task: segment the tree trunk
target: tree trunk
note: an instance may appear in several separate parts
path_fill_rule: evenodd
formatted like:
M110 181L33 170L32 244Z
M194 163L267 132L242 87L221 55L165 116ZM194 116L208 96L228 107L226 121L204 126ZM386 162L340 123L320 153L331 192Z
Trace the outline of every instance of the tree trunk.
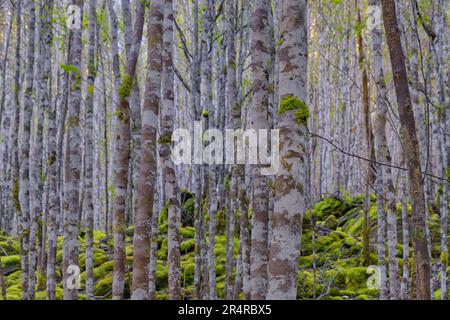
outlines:
M429 251L426 234L425 202L422 178L421 173L419 151L414 116L405 64L405 57L402 51L400 35L396 13L395 0L381 0L384 23L393 74L400 120L401 128L400 132L403 145L408 172L408 186L412 209L412 222L411 220L413 245L415 254L414 256L416 267L416 292L418 300L424 300L431 299L430 284L430 260Z
M164 12L164 1L160 0L155 0L150 4L148 32L148 69L143 110L141 142L140 175L138 183L138 187L134 242L132 286L131 298L137 300L144 300L148 298L148 292L149 280L148 276L150 259L149 255L150 237L150 233L154 200L157 163L156 158L156 140L160 99L162 63L162 44Z
M162 98L161 107L162 131L159 146L159 150L164 178L164 190L168 204L168 258L169 268L168 275L169 299L174 300L181 300L181 276L180 271L181 267L180 256L180 238L181 216L179 197L179 190L175 172L174 165L171 159L171 149L170 147L171 137L174 127L174 117L175 113L174 96L173 48L174 43L173 24L173 4L172 0L166 0L164 15L163 54Z
M269 128L268 119L269 95L269 77L270 71L267 69L271 61L271 54L273 47L271 42L270 1L266 0L257 0L254 6L252 22L252 42L251 46L252 62L253 85L252 90L252 103L250 113L250 128L257 130ZM251 268L250 266L251 296L251 300L265 300L267 292L267 282L268 278L267 269L267 265L269 252L268 235L268 207L269 201L268 194L269 190L267 177L260 173L264 165L260 156L259 165L254 166L252 173L252 221L251 250ZM267 138L260 131L259 134L261 140Z
M28 24L27 28L28 32L27 62L26 66L25 77L26 84L25 88L22 124L22 135L20 143L21 148L20 167L19 196L21 211L22 224L21 243L22 287L22 298L28 301L29 287L29 262L30 222L30 201L29 196L30 192L29 169L30 165L29 156L30 152L31 120L32 119L34 79L35 21L35 6L34 1L29 0L27 7L28 17Z
M281 11L280 32L281 41L280 52L280 69L279 90L280 102L278 122L279 134L280 167L276 175L275 186L275 204L273 216L273 226L270 246L268 271L269 277L267 299L295 299L297 292L297 280L298 260L300 252L300 242L303 214L305 210L304 189L304 166L306 130L309 113L305 102L307 97L307 87L306 80L308 55L307 4L305 0L296 1L292 0L285 0L282 5Z
M94 89L96 73L95 49L96 21L96 0L90 0L89 5L89 19L88 52L88 79L87 83L88 87L85 105L85 161L84 184L85 191L83 207L85 216L85 236L86 248L85 257L86 279L85 291L88 300L94 299L94 290L93 255L94 251L93 234L94 228L93 187L94 143L93 139L94 135L93 121L94 93Z
M64 290L64 299L69 300L76 300L78 296L77 288L72 283L68 284L71 270L70 266L78 266L78 229L80 209L79 201L80 191L81 165L81 130L80 125L81 103L82 98L81 91L81 68L82 46L82 30L81 29L70 29L69 34L69 46L68 61L69 65L74 67L76 71L70 72L70 76L67 119L68 126L66 131L67 137L65 168L65 186L64 199L65 219L64 256L63 270ZM80 7L81 20L83 11L83 0L73 0L71 3Z
M384 73L383 69L382 50L382 42L381 25L376 24L375 17L369 15L369 19L373 19L372 40L372 60L374 67L374 74L377 91L376 108L372 114L372 122L377 161L384 164L391 165L391 157L386 135L386 115L388 110L386 105L387 97L387 93ZM397 234L396 211L396 202L395 189L393 184L391 168L387 166L379 166L377 173L382 189L378 190L379 194L377 200L383 203L379 209L387 207L387 229L389 264L389 286L390 298L394 300L399 300L398 262L396 257L397 251ZM379 0L371 0L370 5L373 13L380 13L381 9ZM385 245L384 238L381 242ZM384 292L381 289L380 293Z

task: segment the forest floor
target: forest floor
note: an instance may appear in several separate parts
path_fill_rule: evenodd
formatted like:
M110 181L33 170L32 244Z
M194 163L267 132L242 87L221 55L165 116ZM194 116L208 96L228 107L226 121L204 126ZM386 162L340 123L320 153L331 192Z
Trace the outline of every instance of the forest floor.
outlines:
M345 196L341 199L335 198L327 198L316 204L312 211L315 228L315 246L313 246L310 210L304 216L301 251L299 262L298 290L297 299L331 299L335 300L356 299L360 300L377 299L379 293L377 289L369 289L367 284L370 274L362 262L363 196L352 198ZM96 299L110 299L112 288L113 258L113 238L100 231L94 231L94 271ZM20 250L19 240L0 234L0 256L5 274L7 299L21 299L21 283ZM181 229L181 267L183 295L186 299L190 299L193 288L194 266L194 228L188 225L190 220L185 216L193 213L192 199L186 201L183 206L184 224ZM167 279L168 275L167 254L167 215L164 209L159 218L159 229L156 276L157 299L167 299ZM219 213L215 250L218 294L223 299L225 272L226 241L224 222L224 215ZM369 213L370 255L370 265L377 265L376 247L377 217L376 204L373 196ZM127 273L125 279L125 299L130 297L129 289L131 280L133 228L129 228L126 232ZM429 226L433 242L432 249L433 258L439 256L439 215L432 212ZM59 236L57 255L57 280L56 299L62 299L63 291L60 268L62 261L62 249L63 239ZM37 271L36 300L45 299L45 276ZM85 245L84 232L79 235L80 270L85 270ZM85 299L84 293L85 271L81 276L80 299ZM403 266L402 254L403 246L398 244L399 271ZM238 238L235 238L235 254L238 254ZM440 294L439 290L434 293L437 299ZM401 239L401 229L397 237ZM409 262L412 266L412 257Z

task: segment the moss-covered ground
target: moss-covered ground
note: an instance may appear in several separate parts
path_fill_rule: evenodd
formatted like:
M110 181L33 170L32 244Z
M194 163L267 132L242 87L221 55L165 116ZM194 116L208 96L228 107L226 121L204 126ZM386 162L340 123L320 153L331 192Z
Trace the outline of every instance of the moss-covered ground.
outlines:
M363 264L362 251L363 205L361 196L353 198L346 197L342 199L332 198L323 199L304 215L304 219L298 277L298 299L312 299L316 298L337 300L352 299L377 299L378 290L367 288L367 280L370 275ZM100 231L94 231L94 261L95 295L97 299L111 299L113 265L113 238ZM0 255L5 276L7 299L21 299L21 282L20 247L17 239L0 234ZM183 206L183 225L181 229L181 267L183 295L190 298L193 287L194 265L194 229L191 225L192 219L185 216L193 213L192 199L188 199ZM160 218L158 243L156 281L158 299L167 299L167 279L168 275L167 252L167 217L163 211ZM224 224L225 214L220 212L218 221L215 252L216 256L217 283L219 297L223 297L225 273L226 239L224 233ZM377 214L375 203L373 200L369 214L370 264L376 265L377 260L375 251ZM125 279L125 297L128 298L131 278L132 256L132 242L133 228L128 228L126 234L127 273ZM56 298L61 300L63 294L61 274L62 251L63 239L59 236L57 251L57 281ZM437 214L431 214L430 228L433 239L433 256L439 256L439 218ZM45 299L45 275L37 273L36 299ZM85 244L84 233L81 231L79 238L80 269L84 271L85 263ZM81 280L80 299L84 299L85 271L81 272ZM399 243L398 254L400 269L402 265L402 247ZM313 247L311 219L314 223L315 246ZM235 238L235 255L238 250L238 238ZM439 297L439 291L435 291L435 296ZM401 239L401 229L399 229L399 239Z

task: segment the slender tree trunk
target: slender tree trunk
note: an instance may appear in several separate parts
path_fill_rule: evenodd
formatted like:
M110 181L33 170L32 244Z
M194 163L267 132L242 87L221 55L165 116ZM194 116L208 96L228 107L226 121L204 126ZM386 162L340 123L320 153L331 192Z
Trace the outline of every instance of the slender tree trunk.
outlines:
M381 25L376 25L375 16L369 16L369 19L374 19L373 23L374 27L371 31L372 37L372 62L374 66L374 74L377 91L376 108L372 114L372 122L377 161L386 164L391 164L391 157L386 135L387 93L384 73L383 69L382 50L382 42ZM387 166L380 166L377 172L378 177L381 181L382 190L378 190L379 193L377 201L383 202L379 209L387 207L387 229L389 264L389 286L390 298L398 301L400 292L398 277L397 244L396 202L395 190L393 185L391 168ZM370 4L374 15L376 12L381 13L381 9L379 0L371 0ZM382 241L384 247L384 238Z
M116 14L114 10L114 5L112 0L108 0L108 4L110 23L111 40L112 60L112 69L114 77L114 83L117 89L119 88L121 83L120 72L119 51L118 46L118 25L117 18ZM110 146L108 136L108 121L106 116L107 114L107 106L105 102L105 118L104 129L105 151L105 166L104 170L105 180L105 231L108 236L110 232L110 226L111 222L109 218L110 216L110 211L109 197L110 193L109 188L109 151ZM113 104L116 100L116 97L119 101L121 98L118 94L113 97ZM120 130L119 135L118 140L120 140ZM104 74L101 76L104 77Z
M174 117L175 113L174 96L173 48L174 43L173 24L173 4L172 0L166 0L164 15L163 54L162 100L161 105L162 130L159 147L159 151L161 159L165 193L168 204L168 258L169 268L168 275L169 297L172 300L181 300L181 276L180 271L181 267L180 256L180 237L181 215L179 196L179 192L174 165L171 159L171 150L170 145L172 132L174 128Z
M364 47L362 31L358 31L357 35L358 57L359 66L361 71L363 112L364 112L364 120L365 136L367 143L367 155L371 160L375 160L375 152L374 150L372 128L370 121L370 103L368 77L367 70L365 64L365 49ZM365 199L363 231L363 254L364 264L368 266L370 263L370 243L368 226L369 212L371 204L370 195L370 185L374 185L375 179L374 168L371 162L367 162L366 177L367 181ZM357 11L357 23L361 25L361 16L360 9L356 0L355 1L355 7ZM384 214L379 217L384 219ZM379 225L383 225L384 222Z
M416 267L416 288L417 298L421 300L431 299L430 284L430 260L429 251L426 234L425 202L422 178L421 173L419 151L413 110L406 71L405 62L405 57L402 51L400 35L396 13L395 0L381 0L384 23L392 68L394 76L394 80L401 127L401 137L404 149L406 163L408 170L408 186L412 209L412 222L411 220L413 245L415 254L414 256Z
M202 70L202 87L204 91L203 104L203 119L205 123L205 131L209 129L216 130L216 123L215 121L216 115L213 102L213 79L212 68L214 53L214 46L213 41L215 26L215 0L207 0L205 4L206 8L203 15L203 27L205 31L203 35L202 47L203 51ZM208 227L207 265L209 288L209 299L213 300L217 299L217 293L215 255L215 244L217 217L218 203L216 191L216 186L217 182L216 175L217 166L212 163L214 162L210 162L204 165L204 198L208 205L209 220Z
M252 45L251 43L253 84L252 91L252 103L250 113L250 128L257 130L269 128L268 119L269 95L269 77L270 71L267 69L270 64L273 47L271 42L270 1L266 0L257 0L254 6L252 22ZM269 200L268 195L269 190L267 177L261 174L261 170L264 164L260 154L259 165L254 166L252 173L252 222L250 279L251 283L251 300L265 300L267 292L267 282L268 278L267 269L267 265L269 252L268 235L268 224L269 220L268 211ZM261 142L268 137L259 133Z
M49 200L47 219L47 246L48 250L47 257L46 288L46 294L47 300L55 300L56 280L56 265L57 243L57 231L56 216L60 210L58 188L58 162L61 160L57 158L56 123L56 107L50 106L47 112L47 120L48 140L47 151L48 171L47 175L49 192L48 196Z
M43 17L40 40L42 61L42 68L40 78L40 90L39 94L41 106L39 112L45 114L47 119L47 129L48 135L47 144L48 148L47 153L47 170L48 184L54 193L56 190L55 180L51 179L57 179L56 174L56 146L55 117L51 118L50 114L55 115L55 111L51 103L51 59L53 34L51 22L51 18L53 9L53 1L47 0L43 2L41 17ZM48 220L48 215L52 214L54 219L56 215L53 207L56 195L52 193L51 206L43 218L41 263L39 270L40 274L44 272L46 260L48 261L46 254L46 242L47 236L52 236L52 241L48 241L48 256L54 252L52 263L56 265L56 231L54 221ZM43 141L41 141L40 146L36 144L36 149L41 153ZM41 179L42 173L37 170L37 179ZM50 280L47 277L47 281L53 281L50 273ZM48 234L47 231L50 228L54 228ZM38 192L44 193L43 187ZM47 192L47 201L50 194Z
M94 298L94 292L93 253L94 249L93 236L94 223L93 190L94 142L93 114L94 112L94 89L96 73L95 49L96 21L96 0L90 0L89 5L89 24L88 47L88 79L87 83L88 87L85 105L85 162L84 183L85 191L83 207L85 216L85 230L85 240L86 250L85 254L86 282L85 289L87 298L90 300Z
M42 47L38 39L42 39L42 33L44 9L42 3L38 5L38 11L35 29L35 59L36 61L34 69L34 89L35 99L33 107L33 112L30 126L31 130L30 143L30 170L29 174L30 188L30 223L29 246L29 268L28 272L29 290L28 295L30 300L34 300L35 296L36 278L36 274L38 235L39 222L42 211L42 184L41 180L42 156L42 133L43 129L42 104L42 93L44 82L42 78L43 64L44 64L42 52Z
M118 90L119 99L120 99L118 110L120 123L120 133L118 145L118 152L116 180L116 196L114 200L114 264L113 287L112 298L115 300L123 299L125 265L126 261L125 246L125 222L126 192L128 184L128 176L130 153L130 127L129 98L136 69L136 66L139 54L143 30L145 7L143 3L138 2L133 46L131 47L131 51L127 60L127 68L121 84Z
M81 130L80 125L81 103L82 98L81 91L81 68L82 46L82 29L71 29L69 32L69 43L68 64L76 68L76 71L70 73L67 121L68 125L66 133L67 137L65 168L65 187L64 195L65 225L63 265L64 295L64 300L76 300L78 296L77 288L71 283L69 284L69 278L73 271L69 266L78 266L78 235L80 208L79 201L80 197L81 159ZM74 0L70 3L79 7L82 20L83 4L83 0Z
M22 288L22 298L27 301L29 292L29 283L28 279L29 273L29 261L30 219L30 201L29 196L30 192L29 171L30 163L29 159L30 149L30 137L33 102L34 61L35 23L35 5L33 0L29 0L26 11L28 14L28 27L27 25L28 34L27 61L25 75L25 88L22 124L22 135L20 144L21 148L20 167L19 194L19 198L21 210L22 225L21 242Z
M159 211L155 200L153 207L153 213L151 220L150 248L148 272L148 300L156 300L156 275L157 261L158 239L158 232L159 234L158 225L160 209Z
M0 106L0 137L1 135L0 148L1 152L0 157L0 179L1 183L0 190L0 228L6 232L8 232L11 226L10 207L9 200L11 199L7 196L10 192L9 176L10 170L10 150L12 149L10 135L11 116L14 109L12 108L5 108L6 95L7 89L6 80L7 82L7 70L9 66L8 61L11 35L13 27L14 14L10 14L7 30L3 34L4 48L1 67L1 83ZM16 131L11 134L16 134Z
M281 40L280 53L280 73L279 88L280 104L278 121L279 135L280 166L276 175L275 186L275 204L273 216L273 226L270 246L268 272L269 276L267 299L295 299L297 292L297 281L298 259L300 252L300 238L302 230L303 214L305 210L304 187L304 166L306 130L309 113L306 105L307 91L306 79L308 55L307 2L303 0L284 0L281 9L280 34Z
M403 267L401 283L400 292L400 299L404 300L408 300L410 297L410 284L409 259L410 240L409 231L409 222L407 205L406 174L402 174L401 179L401 189L399 193L401 198L402 210L402 237L403 251L402 255L403 261Z
M20 110L21 110L19 98L19 90L14 90L13 99L14 117L12 123L11 152L11 194L12 202L17 219L19 237L22 235L21 219L21 211L19 195L19 182L20 176L19 150L18 142L20 123ZM21 58L20 56L22 26L21 24L22 14L21 4L19 1L16 6L16 36L15 57L14 84L15 88L20 88L20 82ZM21 257L22 262L22 241L20 237Z
M227 99L228 103L227 110L230 114L230 118L228 126L232 129L240 129L241 123L241 115L240 106L237 100L237 81L236 68L237 64L235 43L236 27L236 3L232 1L228 0L226 2L226 14L225 35L227 62L227 70L228 94ZM239 180L243 173L242 170L242 165L237 165L235 164L231 166L231 173L229 185L230 186L231 208L229 214L233 216L229 222L234 224L236 213L239 213L239 188L240 184ZM233 291L240 290L240 284L237 282L241 281L237 268L238 264L236 260L236 283L232 291L230 286L229 298L233 298ZM234 229L232 234L231 231L229 237L230 244L234 244ZM234 250L234 245L230 245L228 250L233 251L229 253L230 258L234 256ZM232 261L227 261L227 263L232 263ZM239 251L241 252L241 247Z
M149 270L149 261L150 229L153 210L157 163L156 158L156 140L160 99L162 63L162 46L164 11L164 0L155 0L150 4L148 32L148 70L146 83L145 98L143 109L141 142L142 148L140 162L140 175L138 183L138 187L134 242L133 261L133 274L131 298L137 300L143 300L147 299L149 282L148 274Z

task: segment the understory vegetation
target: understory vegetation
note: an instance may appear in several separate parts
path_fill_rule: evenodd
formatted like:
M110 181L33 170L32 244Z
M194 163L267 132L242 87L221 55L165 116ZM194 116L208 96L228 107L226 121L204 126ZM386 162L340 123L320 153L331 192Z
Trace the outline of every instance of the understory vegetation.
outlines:
M363 211L363 196L353 198L347 197L340 199L333 197L323 199L304 215L301 256L299 262L297 299L324 299L339 300L354 299L359 300L378 299L379 290L368 288L367 281L370 276L367 266L363 266L362 251ZM113 238L100 231L94 231L94 265L95 295L96 299L111 299L113 272ZM183 204L183 219L186 223L180 228L181 244L181 268L182 294L184 299L192 298L195 259L195 231L193 226L189 225L193 214L193 199L191 198ZM0 254L5 277L7 299L20 300L22 291L21 284L20 247L17 239L0 234ZM160 216L156 275L157 299L167 299L168 275L167 248L167 212L164 208ZM217 229L215 249L218 297L224 298L226 244L224 215L219 214ZM129 227L126 231L127 271L125 277L125 299L130 298L130 291L132 267L133 228ZM429 226L432 239L432 257L439 258L439 215L432 212ZM63 239L61 235L58 239L57 254L57 278L56 299L63 299L63 287L61 271ZM83 293L85 283L85 242L84 231L78 237L80 258L81 278L80 299L87 298ZM369 218L369 231L371 243L375 243L377 224L376 198L372 196ZM45 275L36 272L36 300L46 300ZM370 261L373 266L377 264L376 250L371 246ZM402 254L403 246L398 244L398 256L400 270L403 265ZM238 253L238 236L240 230L236 230L235 245L235 259ZM436 299L440 299L440 291L436 290L434 294ZM409 264L413 265L413 256L409 257ZM314 244L312 238L313 230L315 238ZM313 220L314 228L310 227ZM397 210L401 210L400 203Z

